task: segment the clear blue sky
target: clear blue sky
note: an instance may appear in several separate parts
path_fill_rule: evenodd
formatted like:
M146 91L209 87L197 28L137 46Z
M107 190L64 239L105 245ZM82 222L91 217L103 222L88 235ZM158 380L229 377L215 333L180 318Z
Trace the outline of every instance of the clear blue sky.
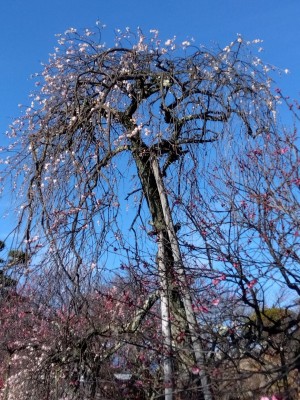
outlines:
M64 32L68 27L85 28L93 28L97 19L107 25L109 30L128 26L134 29L139 26L146 33L151 29L158 29L164 39L175 35L181 40L191 37L195 38L197 44L203 44L209 47L214 42L223 47L236 38L237 33L250 40L258 38L264 40L262 59L283 69L288 68L291 73L280 78L278 85L293 97L299 98L300 88L300 0L294 0L147 0L126 0L0 0L0 128L1 142L3 143L5 131L11 120L19 114L18 103L26 104L29 92L33 87L29 78L30 74L40 70L40 62L48 60L48 55L57 43L54 34ZM0 239L8 229L7 223L0 219L1 224ZM5 207L5 200L0 201L0 217Z

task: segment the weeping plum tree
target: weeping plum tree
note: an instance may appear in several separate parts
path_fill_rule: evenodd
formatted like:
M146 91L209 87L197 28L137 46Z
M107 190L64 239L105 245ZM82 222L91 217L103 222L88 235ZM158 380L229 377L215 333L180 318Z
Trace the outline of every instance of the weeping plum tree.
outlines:
M206 176L210 160L217 162L220 155L230 154L229 148L240 142L253 143L259 135L275 133L274 113L276 102L270 88L269 68L248 50L253 43L246 42L240 37L223 49L208 50L185 41L179 47L172 38L162 42L154 30L147 39L142 32L116 31L114 46L108 47L102 39L100 30L96 35L88 30L79 35L73 28L58 37L58 46L41 74L35 75L37 90L23 116L12 125L9 134L15 140L5 161L5 172L18 190L19 226L32 261L29 269L23 268L27 276L38 276L39 285L48 284L47 300L52 306L67 301L72 312L79 313L85 305L84 295L96 280L108 281L113 275L126 276L147 294L143 303L130 308L131 318L118 331L127 334L140 331L144 320L156 303L160 305L161 343L164 397L169 400L189 390L205 400L213 400L214 394L207 368L207 358L200 320L197 316L208 280L214 275L202 272L204 259L211 262L205 224L196 218L197 205L201 199L201 193L210 183ZM206 249L202 261L194 250L200 246ZM121 341L109 349L110 354L123 345Z

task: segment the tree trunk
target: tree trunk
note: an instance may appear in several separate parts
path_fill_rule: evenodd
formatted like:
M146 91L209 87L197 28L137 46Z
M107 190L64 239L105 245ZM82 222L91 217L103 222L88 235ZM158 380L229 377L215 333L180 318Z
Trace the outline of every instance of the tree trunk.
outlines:
M201 382L203 394L205 400L212 400L212 395L209 387L209 383L206 370L204 353L197 329L197 321L193 310L191 297L187 281L180 249L168 201L164 186L164 185L157 158L152 158L152 167L156 182L166 225L166 227L174 260L174 269L180 281L180 285L182 300L184 305L189 331L191 338L193 350L197 365L200 369L199 375Z
M161 303L161 322L163 342L163 353L164 359L163 363L164 379L164 384L165 400L173 400L174 385L174 381L172 359L172 345L171 326L170 321L169 288L167 276L167 267L165 263L166 257L164 253L164 239L162 234L160 231L158 238L158 252L157 259L158 269L161 287L160 289L161 297L160 295Z
M151 155L148 148L139 141L132 144L132 153L135 160L142 186L152 218L153 225L158 236L158 265L161 289L162 332L166 348L170 348L170 356L165 359L164 369L166 385L171 374L172 378L174 382L174 363L172 359L172 347L176 346L177 353L185 365L176 364L183 374L183 368L190 368L196 363L200 370L199 376L201 383L204 400L212 400L211 393L205 368L205 358L196 328L197 322L192 306L192 302L187 283L180 250L161 174L156 155ZM188 330L189 338L185 338L182 344L176 343L176 338ZM175 275L180 281L180 288L177 287L174 279ZM174 322L170 323L170 317L174 317ZM169 390L164 396L171 396ZM169 322L165 322L168 315ZM165 399L171 400L172 396ZM186 350L191 347L190 351Z

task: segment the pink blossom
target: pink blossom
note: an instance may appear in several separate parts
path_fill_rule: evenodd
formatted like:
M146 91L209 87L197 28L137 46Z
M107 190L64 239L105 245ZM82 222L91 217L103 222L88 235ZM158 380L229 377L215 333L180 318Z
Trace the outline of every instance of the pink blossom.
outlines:
M213 285L217 286L220 282L221 281L222 281L226 280L226 276L227 275L223 274L221 276L212 280Z
M146 360L145 354L144 353L140 353L142 354L139 354L138 358L141 362L145 362Z
M140 380L138 380L133 384L137 387L143 387L143 382Z
M195 365L195 367L194 365L191 369L192 374L197 375L199 374L200 370L200 368L199 367Z
M283 148L280 149L280 154L284 154L288 152L289 150L289 148L287 147Z
M246 201L244 200L242 200L240 204L241 204L241 207L245 209L246 207L247 209L247 205L248 206Z
M247 284L248 288L250 289L254 287L257 282L257 279L254 279L252 280L248 283Z
M193 305L193 310L196 312L201 312L208 313L209 311L207 307L203 306L197 306Z
M297 184L295 185L300 185L300 179L298 178L294 180L293 179L293 183Z

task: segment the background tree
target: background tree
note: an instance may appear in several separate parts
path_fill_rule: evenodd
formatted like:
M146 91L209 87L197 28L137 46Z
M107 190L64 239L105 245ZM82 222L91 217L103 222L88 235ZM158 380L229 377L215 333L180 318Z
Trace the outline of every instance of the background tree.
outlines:
M254 141L230 143L226 152L219 152L219 157L209 162L209 169L205 171L205 177L209 183L205 189L198 189L198 202L194 201L193 214L196 228L206 243L204 250L210 257L209 269L224 279L221 283L235 288L236 293L248 309L248 316L244 313L244 320L249 329L247 335L251 341L245 355L255 360L255 370L260 366L261 374L269 377L262 384L270 387L275 383L284 388L287 398L294 398L294 389L289 384L289 377L298 373L298 362L299 312L298 308L299 284L299 240L298 236L299 224L299 151L296 125L290 129L283 129L279 132L265 131ZM282 318L271 318L271 310L282 312ZM264 356L269 357L271 352L274 357L273 361L262 361ZM296 122L299 117L294 113Z
M201 396L206 400L213 399L215 392L213 367L208 358L218 337L223 335L215 328L207 328L206 310L236 291L232 304L240 304L240 300L259 314L261 310L254 289L258 278L252 269L265 260L262 255L255 259L255 241L250 245L251 265L244 266L246 240L243 235L244 224L236 218L237 211L245 210L239 199L239 185L234 174L241 159L268 137L281 138L275 118L276 98L271 91L271 80L266 73L271 69L249 53L249 44L240 37L224 49L209 50L195 47L186 41L179 49L172 38L163 44L154 30L149 40L141 33L117 32L115 46L108 47L88 30L82 35L71 29L60 37L58 47L36 82L39 89L25 113L11 128L11 137L17 137L13 157L6 160L6 174L12 174L13 185L19 188L18 194L20 219L19 229L23 229L27 256L33 258L26 276L36 280L35 290L41 304L67 310L67 321L74 315L79 318L92 300L86 295L99 286L108 284L114 274L138 296L134 299L123 289L123 301L127 306L125 321L120 321L121 327L109 328L106 334L110 337L117 333L115 340L110 340L109 355L120 351L128 341L127 336L141 331L157 302L160 306L161 335L152 335L154 349L161 352L155 363L162 369L163 383L155 396L164 394L165 399ZM86 342L103 335L107 328L96 329L90 317L85 319L85 329L90 329ZM275 153L267 146L263 164L266 171ZM251 198L265 212L267 198ZM285 282L291 290L296 283L288 275ZM253 182L259 186L260 170ZM95 389L90 395L91 400L97 396ZM131 345L140 346L135 337Z
M13 275L11 269L12 267L16 267L20 265L24 265L26 261L26 257L25 253L21 250L9 250L7 256L7 260L0 259L0 264L2 264L2 268L0 271L0 281L1 297L3 297L13 293L16 291L17 281L16 277L12 277ZM5 247L5 243L2 241L0 241L0 251L3 251Z

